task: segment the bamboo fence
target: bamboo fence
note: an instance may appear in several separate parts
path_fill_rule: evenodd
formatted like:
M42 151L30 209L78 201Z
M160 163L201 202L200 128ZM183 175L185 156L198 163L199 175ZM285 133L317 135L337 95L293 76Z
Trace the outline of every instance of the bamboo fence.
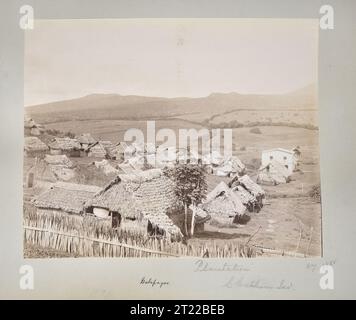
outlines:
M40 214L33 210L26 210L24 217L24 239L26 243L32 244L44 248L48 248L68 253L73 256L90 257L183 257L185 256L219 258L244 257L250 257L254 255L254 251L251 247L236 243L228 243L223 245L219 245L212 240L206 243L190 244L186 245L181 242L173 242L169 239L149 236L140 230L113 229L107 222L98 220L94 218L73 216L65 214L53 213Z

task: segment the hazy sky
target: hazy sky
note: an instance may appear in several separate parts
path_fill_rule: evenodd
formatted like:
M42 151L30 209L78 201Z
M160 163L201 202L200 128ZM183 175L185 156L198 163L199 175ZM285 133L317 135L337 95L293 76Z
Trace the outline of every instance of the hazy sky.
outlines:
M261 93L270 94L286 93L317 81L318 41L318 20L226 19L105 19L101 20L36 20L34 29L25 32L25 106L73 98L95 93L115 93L125 95L138 95L176 97L180 96L191 97L206 96L213 92Z

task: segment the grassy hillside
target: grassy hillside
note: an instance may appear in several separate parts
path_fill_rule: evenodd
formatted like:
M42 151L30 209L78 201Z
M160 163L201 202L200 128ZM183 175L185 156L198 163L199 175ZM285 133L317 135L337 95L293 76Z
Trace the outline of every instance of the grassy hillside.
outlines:
M247 95L236 93L214 93L206 97L198 98L169 98L134 96L124 96L116 94L95 94L76 99L56 102L40 105L27 107L25 112L32 116L37 122L44 124L77 120L81 121L88 120L134 120L157 119L179 118L190 121L203 123L209 121L222 114L227 114L242 111L269 112L269 113L280 110L285 111L302 112L306 110L316 110L317 103L315 86L311 85L297 91L282 95Z

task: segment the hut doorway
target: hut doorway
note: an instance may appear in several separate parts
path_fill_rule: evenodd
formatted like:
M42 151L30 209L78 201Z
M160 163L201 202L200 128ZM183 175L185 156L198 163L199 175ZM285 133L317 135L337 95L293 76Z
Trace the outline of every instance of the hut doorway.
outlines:
M147 232L150 236L161 237L165 236L165 231L161 229L156 225L154 225L149 221L148 220L147 228Z
M31 171L28 175L27 183L27 187L30 188L32 188L34 183L34 173L32 172Z
M116 228L120 227L121 221L121 215L117 212L112 212L112 228Z

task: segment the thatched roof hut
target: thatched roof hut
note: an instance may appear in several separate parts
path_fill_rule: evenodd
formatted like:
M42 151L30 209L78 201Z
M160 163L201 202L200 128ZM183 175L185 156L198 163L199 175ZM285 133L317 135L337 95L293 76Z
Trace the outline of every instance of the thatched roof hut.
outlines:
M24 122L24 127L28 129L31 129L36 127L36 123L35 122L32 118L28 117L25 117Z
M228 185L240 198L244 204L250 211L255 211L259 212L263 205L263 201L262 201L265 197L265 191L247 175L239 176L235 175Z
M88 147L88 146L97 142L97 140L92 137L90 133L84 133L79 135L78 134L75 138L81 145L83 147Z
M104 140L99 141L99 143L106 149L110 149L114 147L114 144L110 141Z
M167 177L158 169L153 169L133 174L129 174L121 175L114 180L109 184L91 200L87 202L86 207L101 208L108 210L111 212L117 212L125 218L136 219L149 222L152 226L161 230L168 236L181 237L181 231L172 221L167 215L167 210L175 206L177 201L174 191L174 184L172 180Z
M65 155L46 155L44 160L47 164L55 166L61 166L69 168L72 168L73 166L73 162Z
M126 149L128 146L126 142L120 142L117 144L116 145L118 148L118 152L121 152L119 153L124 154Z
M29 156L32 155L38 155L46 153L49 149L47 145L40 140L39 138L35 137L25 137L24 146L25 154Z
M121 147L117 145L113 145L113 146L106 149L107 153L107 158L114 160L124 158L122 157L123 153L120 153Z
M125 142L120 142L116 144L112 144L111 146L106 146L106 149L108 158L115 160L122 159L124 159L125 153L125 151L128 146Z
M37 158L34 164L26 170L24 172L24 185L29 188L36 187L40 187L44 186L46 190L50 184L51 185L59 180L51 169L49 165L42 159Z
M237 176L234 177L229 184L232 187L236 184L243 186L246 190L250 192L254 197L263 196L261 197L265 196L265 192L260 185L259 185L255 182L247 175L244 175L239 177Z
M54 150L69 151L80 150L81 147L79 142L75 139L72 139L68 137L62 138L56 137L50 142L49 147Z
M243 163L239 158L235 156L227 157L225 158L220 155L216 153L214 155L214 152L211 156L207 156L203 158L204 163L210 165L212 170L213 174L220 176L230 176L233 174L243 175L245 173L246 169L245 165Z
M59 181L73 181L76 177L76 170L72 168L70 160L67 158L69 162L66 162L66 164L61 164L65 162L54 161L53 158L48 158L46 154L46 159L36 159L35 163L29 169L25 171L25 185L28 187L39 187L51 185Z
M244 205L249 208L251 205L252 204L256 202L256 198L248 191L243 187L240 185L237 186L232 188L232 189L238 196L241 200Z
M40 128L36 127L35 127L31 129L30 134L33 136L40 136L42 132L42 130Z
M257 182L263 184L270 184L275 185L283 183L286 183L290 181L290 173L286 167L277 161L273 160L268 164L264 166L262 166L259 170L258 179L257 177Z
M44 128L43 126L38 124L30 117L29 116L25 116L24 123L25 135L39 136L40 135L44 132Z
M97 193L102 189L100 187L94 186L76 184L61 182L57 182L54 186L34 199L33 203L38 209L51 210L59 210L63 211L67 213L76 214L84 214L84 204L89 200Z
M201 205L197 206L202 209L210 215L212 219L222 223L233 223L235 217L244 215L246 211L246 207L244 205L242 201L237 194L232 191L224 182L221 182L208 194L206 199Z
M110 141L98 141L88 146L85 151L87 152L89 157L101 158L105 158L109 155L110 151L114 146L114 144Z

